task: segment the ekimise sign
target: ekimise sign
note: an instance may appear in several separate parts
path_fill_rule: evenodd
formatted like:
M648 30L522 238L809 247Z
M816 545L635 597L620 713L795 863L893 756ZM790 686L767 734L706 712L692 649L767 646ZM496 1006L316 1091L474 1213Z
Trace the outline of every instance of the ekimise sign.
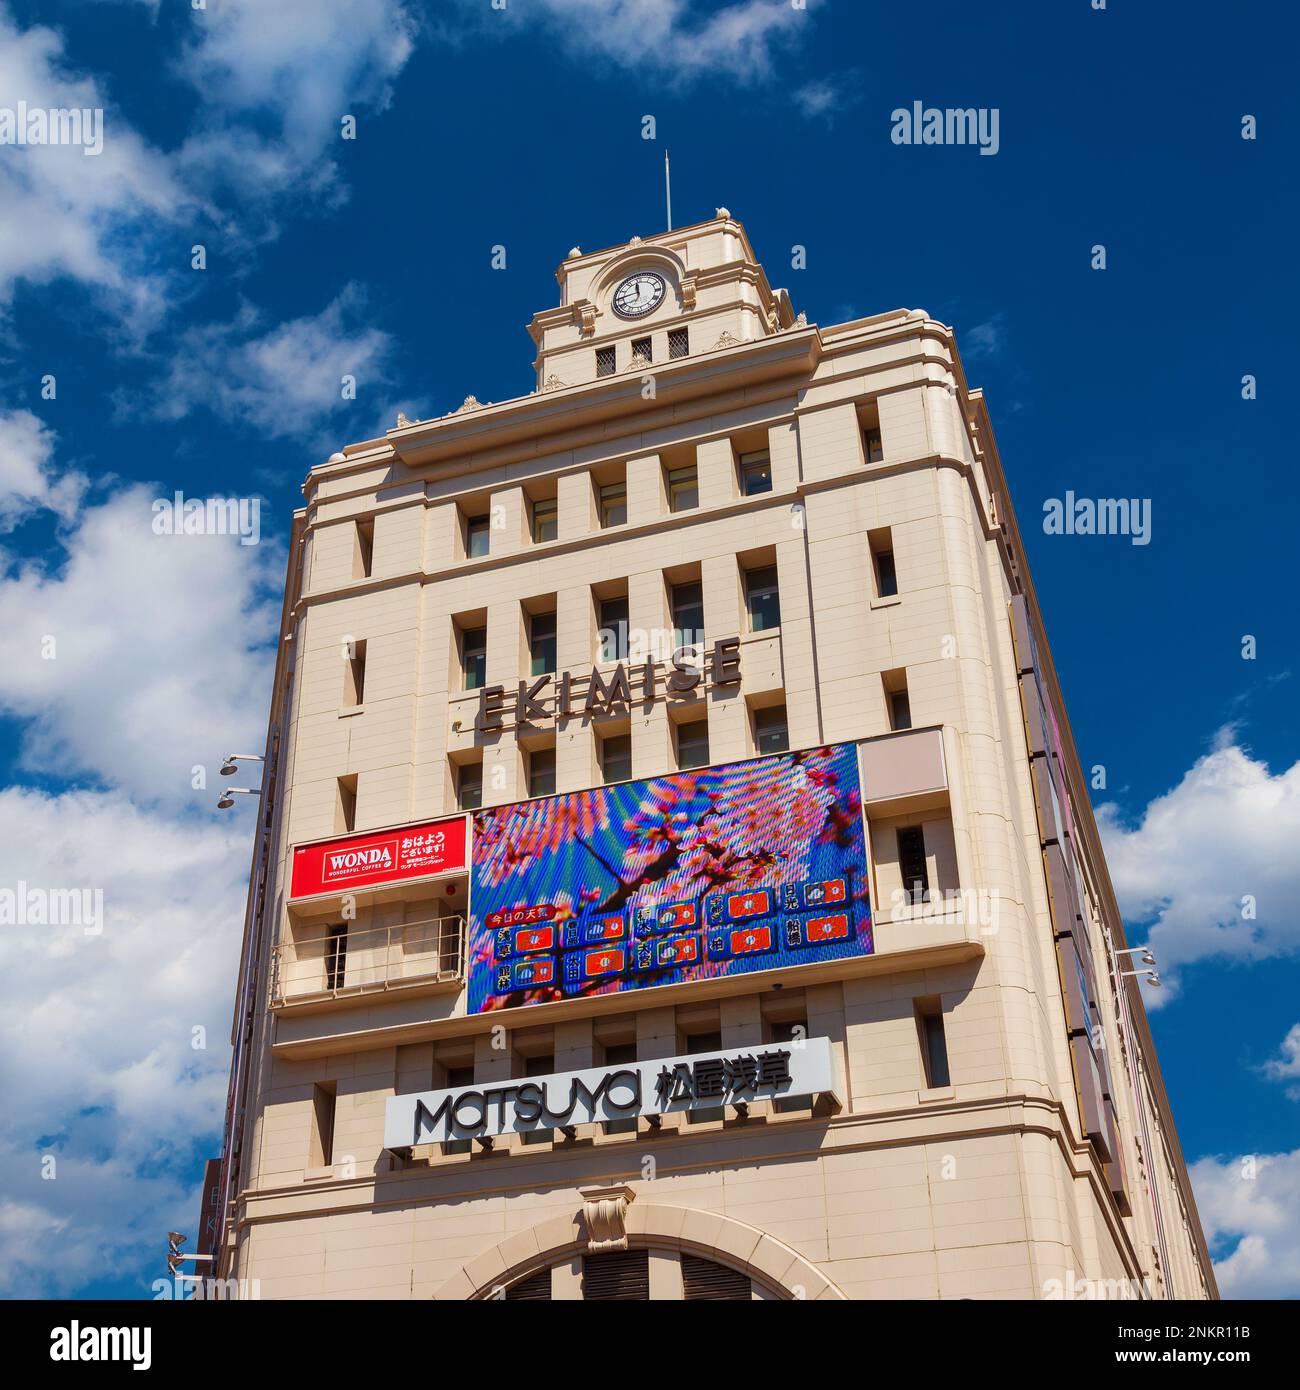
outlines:
M465 870L467 863L467 832L463 816L385 831L346 837L297 847L294 851L290 895L294 899L321 894L347 892L356 888Z

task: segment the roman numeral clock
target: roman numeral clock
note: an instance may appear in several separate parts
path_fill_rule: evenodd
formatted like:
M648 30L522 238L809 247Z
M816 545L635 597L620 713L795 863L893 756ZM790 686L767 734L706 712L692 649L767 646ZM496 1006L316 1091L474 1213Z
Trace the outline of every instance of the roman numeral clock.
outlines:
M655 272L641 271L629 275L618 286L613 296L612 307L615 313L621 317L631 319L640 318L650 313L662 302L666 288L664 278Z

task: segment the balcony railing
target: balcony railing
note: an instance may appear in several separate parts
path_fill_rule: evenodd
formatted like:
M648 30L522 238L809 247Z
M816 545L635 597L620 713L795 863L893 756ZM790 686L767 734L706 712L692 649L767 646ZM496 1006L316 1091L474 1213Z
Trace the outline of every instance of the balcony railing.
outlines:
M436 983L452 983L464 980L465 920L461 915L379 927L338 926L299 932L273 949L271 995L272 1005L328 999Z

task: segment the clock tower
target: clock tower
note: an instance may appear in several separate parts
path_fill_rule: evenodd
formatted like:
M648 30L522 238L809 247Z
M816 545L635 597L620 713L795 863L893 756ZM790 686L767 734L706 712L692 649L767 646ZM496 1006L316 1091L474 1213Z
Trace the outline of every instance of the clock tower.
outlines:
M742 225L721 207L711 220L587 254L573 247L557 271L560 305L536 314L528 328L536 346L537 390L549 392L737 346L796 326L788 292L771 288Z

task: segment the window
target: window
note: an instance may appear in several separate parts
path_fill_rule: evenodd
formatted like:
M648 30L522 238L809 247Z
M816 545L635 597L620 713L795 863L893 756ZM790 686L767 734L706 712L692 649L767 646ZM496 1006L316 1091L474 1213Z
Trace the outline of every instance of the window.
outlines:
M772 477L769 451L758 451L740 455L741 490L744 496L752 496L772 491Z
M702 643L704 638L704 612L702 586L700 582L674 584L671 588L671 607L675 649Z
M621 482L600 487L599 492L600 516L602 529L627 524L626 485Z
M530 640L531 674L537 676L555 672L557 663L557 614L553 612L532 614L530 618Z
M683 1301L750 1301L753 1297L752 1280L742 1271L683 1251L681 1258Z
M675 738L677 749L677 762L680 770L688 770L709 765L709 743L707 719L699 719L690 722L675 725Z
M924 1075L927 1088L941 1088L951 1086L949 1062L941 1002L937 997L916 1000L916 1012Z
M897 834L898 860L903 887L911 902L918 904L928 900L929 886L927 861L923 830L920 825L898 829Z
M806 1018L782 1022L776 1022L771 1025L771 1038L774 1045L803 1043L808 1037L809 1031ZM811 1109L813 1099L811 1095L781 1095L773 1099L773 1113L786 1113Z
M649 1301L649 1251L643 1248L617 1251L583 1257L583 1301Z
M687 328L671 329L668 334L668 351L670 360L674 359L683 358L689 355L689 337Z
M867 428L863 436L865 457L868 463L879 462L883 460L883 450L881 433L878 428Z
M891 728L896 731L910 729L912 725L909 696L907 689L890 692L889 697L889 704Z
M465 811L479 809L482 805L482 762L459 764L455 773L458 809Z
M637 1044L633 1042L625 1044L609 1045L604 1048L604 1063L606 1070L633 1065L637 1062ZM602 1123L605 1134L624 1133L636 1133L638 1128L637 1119L634 1115Z
M488 556L490 549L490 518L485 515L468 519L466 526L466 550L468 558L478 558Z
M604 348L597 349L595 355L597 378L615 374L616 364L615 349L612 345Z
M453 1090L472 1087L475 1078L473 1065L446 1067L446 1088ZM472 1142L469 1138L442 1142L441 1152L446 1155L471 1152Z
M539 1271L508 1286L505 1291L504 1297L505 1301L552 1301L552 1271L549 1267Z
M630 735L613 735L601 739L599 745L599 755L603 782L609 784L631 780L632 776L632 752Z
M651 338L649 336L631 340L631 352L634 365L638 365L636 359L641 359L645 364L649 364L653 361L652 344Z
M311 1128L308 1167L317 1169L330 1165L332 1161L336 1100L335 1083L318 1083L313 1086Z
M627 660L628 654L629 608L626 596L601 600L599 606L600 662L611 662Z
M889 528L882 528L868 534L877 598L884 598L898 594L898 588L891 532Z
M687 1034L684 1040L684 1054L689 1056L720 1053L722 1048L721 1032L714 1032ZM687 1124L696 1124L722 1120L725 1115L725 1106L719 1105L694 1108L687 1112Z
M341 777L337 780L337 787L335 817L335 828L337 832L351 832L355 827L358 776L354 774L349 776Z
M668 474L668 494L670 511L674 513L697 508L699 504L699 495L697 469L692 466L670 470Z
M362 639L348 642L350 654L345 662L344 694L343 703L345 707L355 707L364 703L364 694L366 655L366 641Z
M486 684L486 659L487 631L485 627L462 630L461 645L463 684L465 690L481 689Z
M775 566L767 566L746 571L745 578L746 597L751 631L760 632L779 627L781 618L777 570Z
M555 1070L553 1053L529 1057L525 1059L524 1072L526 1077L548 1076ZM521 1133L522 1144L527 1145L550 1142L555 1131L548 1129L536 1129Z
M537 749L527 754L528 776L528 796L533 797L554 795L556 788L556 753L554 748L548 749Z
M326 988L332 991L342 988L345 982L348 941L348 924L335 924L330 927L326 940L325 960Z
M532 512L532 530L534 544L557 540L558 536L558 501L554 498L534 500Z
M785 705L757 708L753 714L755 745L758 753L763 755L788 751L789 746L787 715Z
M370 577L372 572L374 527L374 520L357 520L355 524L353 567L353 578L361 578Z

